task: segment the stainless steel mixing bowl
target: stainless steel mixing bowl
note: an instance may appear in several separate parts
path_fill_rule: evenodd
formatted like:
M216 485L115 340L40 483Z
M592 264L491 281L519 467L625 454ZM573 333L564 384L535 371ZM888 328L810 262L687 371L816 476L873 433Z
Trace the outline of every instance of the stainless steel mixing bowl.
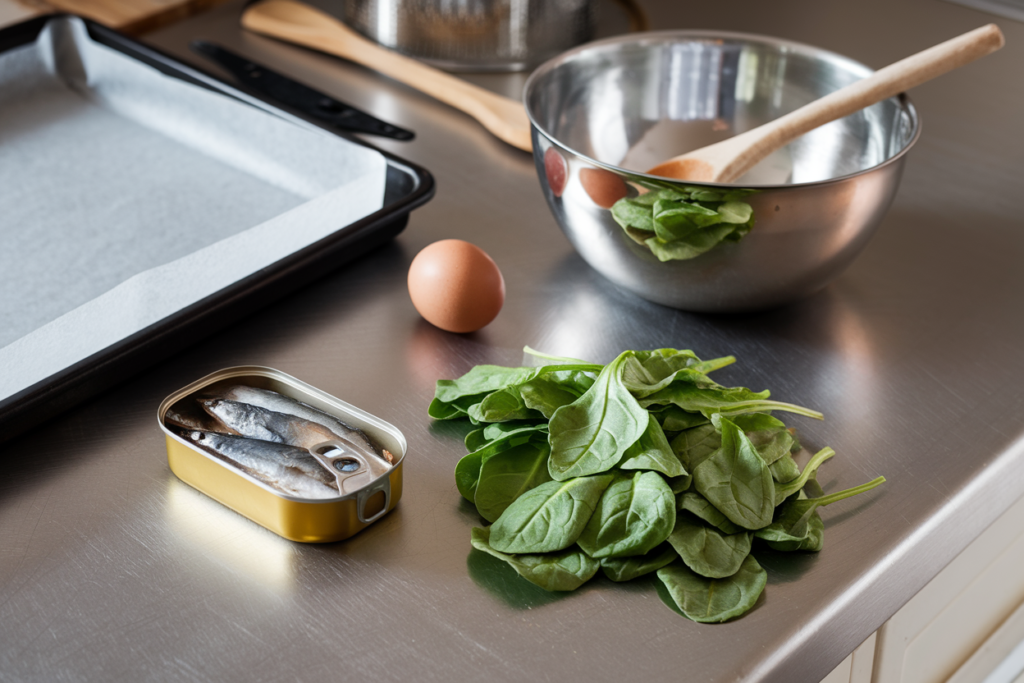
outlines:
M364 35L386 46L450 71L515 71L534 66L593 37L597 8L597 0L345 0L342 5L342 16L345 22Z
M630 35L587 44L544 63L528 80L523 98L533 126L533 151L544 194L562 230L582 257L609 280L651 301L691 311L722 312L761 309L799 299L820 290L852 262L877 228L897 191L906 153L918 138L920 126L916 110L905 96L893 98L810 132L762 162L734 185L752 191L743 199L753 207L754 227L738 241L726 241L691 259L660 261L647 246L630 237L613 219L610 207L621 197L635 197L661 188L699 185L663 179L641 172L667 158L758 126L871 73L866 66L828 51L768 37L724 32L676 31ZM727 187L702 183L703 188Z

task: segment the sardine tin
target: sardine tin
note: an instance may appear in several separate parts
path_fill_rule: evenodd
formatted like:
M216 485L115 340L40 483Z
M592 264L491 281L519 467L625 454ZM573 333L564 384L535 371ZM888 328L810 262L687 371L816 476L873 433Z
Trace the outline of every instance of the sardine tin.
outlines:
M289 540L313 543L343 540L359 532L394 508L402 495L402 473L407 443L402 433L394 426L362 410L275 369L257 366L242 366L219 370L171 394L159 405L157 419L165 437L170 469L181 480L242 515ZM393 468L357 490L334 498L315 500L299 498L282 493L210 454L169 430L164 422L165 413L178 402L216 385L241 384L274 391L311 405L361 430L395 457Z

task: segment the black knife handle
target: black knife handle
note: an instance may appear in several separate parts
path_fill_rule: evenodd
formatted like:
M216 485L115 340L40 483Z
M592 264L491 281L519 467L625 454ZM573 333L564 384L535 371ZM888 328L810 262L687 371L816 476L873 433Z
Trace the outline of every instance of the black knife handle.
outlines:
M239 81L252 89L304 114L347 131L378 135L406 142L414 138L413 132L385 122L354 107L217 45L206 41L194 40L189 45L194 51L213 61L230 73Z

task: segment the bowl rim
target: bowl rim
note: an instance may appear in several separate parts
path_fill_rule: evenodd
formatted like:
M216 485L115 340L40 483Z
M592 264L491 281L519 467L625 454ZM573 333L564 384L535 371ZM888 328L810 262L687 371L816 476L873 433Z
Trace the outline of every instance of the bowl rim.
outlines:
M548 60L536 68L529 76L523 88L522 101L533 130L561 149L598 167L617 174L660 183L684 183L694 187L735 188L765 190L795 188L807 188L840 182L876 171L901 160L918 141L922 126L916 107L905 92L888 99L897 101L897 105L906 113L912 124L912 133L907 143L894 155L873 166L840 176L801 183L747 184L683 181L625 168L597 160L565 144L538 123L529 105L530 96L540 78L584 52L614 47L624 43L663 43L681 39L698 39L704 42L720 42L731 40L771 45L814 56L827 56L861 74L862 78L874 73L873 69L851 58L829 50L804 43L761 34L707 29L679 29L626 34L585 43ZM539 156L541 152L536 142L533 146L534 155Z

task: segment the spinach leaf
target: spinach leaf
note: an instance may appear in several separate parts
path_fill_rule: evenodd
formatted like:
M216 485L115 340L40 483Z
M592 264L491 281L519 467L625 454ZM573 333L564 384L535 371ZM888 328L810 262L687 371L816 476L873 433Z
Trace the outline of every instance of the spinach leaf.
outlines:
M655 417L666 433L677 432L706 424L710 422L702 413L685 411L674 404L662 407L649 409L651 415Z
M687 474L679 477L674 477L668 480L670 488L674 494L679 494L688 490L692 484L692 475Z
M464 440L464 444L469 452L475 451L481 448L487 444L489 440L486 438L484 428L477 428L467 434Z
M733 193L719 190L710 189L695 187L686 187L685 192L684 199L689 199L693 201L710 202L714 202L725 201L724 197ZM740 195L741 197L746 195Z
M730 365L736 362L736 358L733 356L727 356L705 361L699 361L692 366L692 369L705 375L710 372Z
M628 237L638 244L644 247L647 247L647 241L650 239L655 237L655 233L652 231L647 231L632 226L628 226L623 228Z
M549 366L508 368L503 366L483 365L476 366L457 380L438 380L435 389L435 397L427 411L429 415L438 419L450 419L470 412L471 407L485 400L489 394L518 386L548 372L574 370L597 372L603 366L587 363L576 365L562 364Z
M635 358L627 359L624 365L623 374L623 383L633 396L640 399L653 395L677 382L692 384L701 388L713 389L719 387L705 373L692 366L684 366L673 369L664 357L654 357L647 362L651 369Z
M744 224L751 220L753 216L753 210L751 206L745 202L733 201L728 201L717 207L718 212L721 218L725 222L735 224Z
M479 403L474 405L469 409L468 413L471 418L479 422L496 423L511 421L541 419L545 416L539 411L530 409L525 403L517 387L515 386L496 391L489 394Z
M778 509L772 524L755 532L755 537L763 539L774 549L782 551L803 550L818 551L822 548L823 530L824 526L817 512L818 508L873 489L885 481L885 477L879 477L862 485L816 498L789 498Z
M771 525L754 533L756 537L767 542L768 546L777 551L785 552L800 551L819 552L823 546L824 523L815 506L814 510L791 509L782 517Z
M457 487L461 495L471 502L475 501L482 466L491 456L539 437L543 438L547 426L527 423L500 423L472 432L467 438L467 443L471 442L470 435L473 443L484 443L479 448L463 457L456 466L455 474Z
M469 411L472 406L482 400L487 394L480 394L458 398L451 402L447 403L435 398L431 402L428 408L428 414L435 419L454 419L467 416Z
M753 399L744 401L737 401L727 405L722 405L716 410L709 410L704 412L710 417L712 413L716 412L724 416L733 417L750 413L756 413L773 410L780 410L823 421L824 417L822 413L794 404L770 400Z
M670 444L673 451L688 472L692 473L698 465L718 450L722 444L722 440L717 428L711 424L705 424L700 426L685 430L679 433Z
M476 489L478 484L482 462L482 457L480 452L474 452L463 456L457 464L455 470L455 476L457 488L462 496L472 503L475 502Z
M754 530L770 525L774 508L775 487L770 471L743 432L732 421L722 418L720 422L722 442L721 447L692 470L694 487L732 522L744 528Z
M561 550L575 543L590 519L604 491L612 481L613 474L574 478L566 481L551 481L540 485L524 493L507 508L491 527L490 545L496 550L509 553L541 553Z
M547 424L542 422L515 421L488 424L483 429L483 436L487 444L510 436L519 443L541 435L546 440Z
M668 537L668 541L676 551L687 566L696 573L709 578L723 578L735 574L750 552L752 537L750 533L745 531L732 534L724 534L716 528L708 525L685 510L678 515L674 529Z
M672 260L686 260L694 258L706 252L736 234L736 227L730 224L719 224L682 233L677 239L664 240L656 236L646 239L644 243L661 262L666 262Z
M785 482L793 480L800 475L800 469L796 462L789 453L770 465L770 471L775 482Z
M665 480L657 472L637 472L631 476L625 473L618 473L601 497L596 509L577 541L578 545L591 557L598 558L643 555L666 540L675 523L676 513L675 497Z
M428 414L431 418L442 420L455 419L466 415L466 411L452 404L445 403L436 398L434 398L428 407Z
M479 514L490 523L496 521L509 505L525 492L551 480L547 467L547 461L550 448L546 442L527 442L495 454L483 460L479 473L474 499Z
M623 582L632 580L641 576L658 570L674 561L678 556L674 549L668 544L664 543L644 555L618 558L603 558L600 562L602 571L606 577L615 582Z
M625 360L622 367L622 385L635 397L641 397L658 390L651 387L657 386L659 382L635 357L630 357Z
M456 380L438 380L435 389L435 400L444 404L451 404L459 399L470 397L478 397L478 401L491 392L526 381L536 372L538 368L512 368L490 365L478 365Z
M543 425L520 423L503 423L488 425L483 431L484 445L476 451L485 460L494 454L534 439L546 440L546 431ZM503 428L497 429L492 429L499 426Z
M680 373L672 384L639 400L640 405L646 408L653 406L673 404L686 411L700 412L710 419L715 413L729 416L773 410L782 410L822 420L822 413L788 403L768 400L769 391L753 392L743 387L725 387L718 385L702 374L691 371L685 375Z
M801 472L792 455L801 449L794 433L768 411L783 410L821 419L821 413L769 399L769 393L719 385L707 373L735 362L731 356L704 361L688 350L625 351L606 366L539 353L527 347L524 351L539 361L535 367L505 368L481 365L455 381L440 382L428 412L437 419L465 418L481 426L465 436L468 453L456 465L456 487L493 526L473 531L473 546L511 565L522 577L549 590L575 590L600 569L613 581L624 581L656 571L663 584L663 599L693 620L715 622L735 618L753 607L766 583L766 574L749 552L753 537L777 550L821 550L824 527L818 508L875 487L885 478L825 496L815 478L820 465L834 454L828 447L815 454ZM722 239L741 237L752 217L739 192L689 187L636 198L623 211L650 216L649 229L625 228L639 242L665 242L653 249L690 251L723 225L743 228Z
M657 381L671 375L679 370L697 365L702 361L690 350L684 350L667 348L653 350L635 351L635 358Z
M643 407L647 407L671 404L690 412L701 412L708 417L719 409L740 402L767 400L769 391L755 392L743 387L725 387L718 384L702 373L693 371L676 377L677 381L659 391L644 397L639 401Z
M581 397L594 383L603 366L596 366L597 370L587 371L577 369L571 370L553 370L542 377Z
M473 528L471 538L471 543L473 547L508 563L520 576L549 591L571 591L577 589L595 575L600 566L598 562L579 550L571 548L557 553L511 555L495 550L489 543L490 529L482 528Z
M679 459L673 451L661 427L653 416L649 416L649 425L638 441L627 449L618 468L625 470L651 470L659 472L668 477L678 477L688 474Z
M572 403L585 393L593 384L595 380L587 373L576 371L555 371L534 379L519 386L519 391L527 407L541 412L545 418L550 419L557 408Z
M770 465L791 452L795 439L783 422L765 413L751 413L749 414L736 415L731 419L746 435L766 464Z
M661 260L692 258L712 248L723 240L738 240L753 227L753 211L749 204L737 200L744 196L737 193L726 194L695 188L691 191L679 191L674 188L664 188L645 193L637 197L621 199L612 206L611 212L614 219L632 239L640 243L646 243Z
M689 491L677 496L677 505L680 510L686 510L726 534L734 534L743 530L733 523L699 493Z
M810 478L815 476L820 465L833 456L835 452L833 449L826 447L814 455L799 476L791 481L779 484L775 488L775 506L781 505L788 497L799 492L805 485Z
M721 623L740 616L752 608L766 585L767 575L751 554L746 556L737 573L725 578L711 579L698 575L681 562L676 562L658 570L657 574L678 607L686 617L694 621L706 623Z
M649 351L639 351L623 365L623 383L635 397L639 398L653 393L670 384L681 371L689 370L702 376L705 368L713 369L726 366L736 359L729 357L703 362L691 351L665 348Z
M653 217L653 201L656 201L655 193L648 193L638 197L621 199L612 206L611 211L614 220L629 234L630 229L641 231L654 234L655 228Z
M471 416L479 421L494 422L527 419L549 419L557 408L573 402L587 391L594 384L594 377L582 370L564 370L555 368L577 366L545 366L539 375L520 384L515 384L487 395L479 404L468 411Z
M718 212L704 207L696 203L691 204L672 200L660 199L652 206L655 234L661 240L667 242L685 239L699 229L720 223Z
M549 423L550 441L552 448L549 465L552 478L560 480L604 472L615 466L621 459L627 448L636 442L648 427L649 417L621 383L621 364L633 354L627 350L604 368L591 388L578 400L555 411Z

